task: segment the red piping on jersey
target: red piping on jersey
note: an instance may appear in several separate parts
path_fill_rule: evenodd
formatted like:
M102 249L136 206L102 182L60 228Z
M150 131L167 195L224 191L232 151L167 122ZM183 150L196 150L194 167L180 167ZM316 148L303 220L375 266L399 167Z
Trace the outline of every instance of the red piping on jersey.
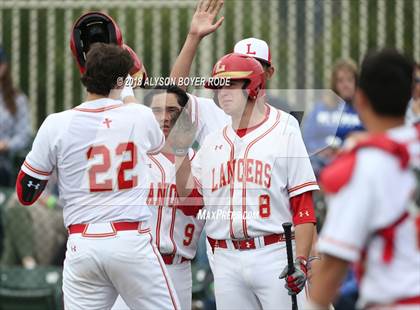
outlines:
M249 143L245 151L244 158L245 163L244 167L245 175L247 170L248 163L247 158L248 160L248 154L252 146L256 144L256 143L267 135L279 124L280 120L280 112L278 109L275 122L269 129ZM242 183L242 224L245 238L248 238L246 216L246 177L244 177Z
M176 209L174 206L172 209L170 232L169 230L170 239L173 245L173 250L171 254L175 254L177 249L175 241L173 236L174 234L175 219L176 213ZM165 171L163 167L157 159L152 156L149 156L152 160L158 167L161 172L162 179L162 183L164 187L164 192L165 194L163 198L163 202L165 205L166 193L166 176ZM156 238L159 243L158 249L161 252L160 246L160 233L162 217L163 207L165 206L159 206L158 218L159 228L159 230L157 226L157 231L156 235L159 236L159 237Z
M359 253L359 248L351 244L326 236L321 237L321 238L329 243L337 245L348 250L354 251L358 253Z
M200 181L195 177L193 175L193 179L196 184L196 187L202 189L202 185Z
M171 299L173 305L175 310L177 310L178 309L171 289L169 285L169 281L162 263L160 255L157 253L156 252L155 247L154 247L152 242L153 238L151 234L149 232L150 240L150 244L152 247L154 253L157 258L167 286Z
M165 142L165 138L162 134L161 144L160 142L159 146L147 152L148 155L156 155L160 153L160 150L162 146Z
M233 209L233 203L234 183L234 177L231 178L230 187L230 214L229 218L230 226L230 235L232 239L235 239L235 235L234 235L232 219ZM223 136L229 145L231 149L230 154L230 164L233 164L234 156L234 145L232 141L228 138L227 133L227 127L228 129L227 125L223 130Z
M162 216L163 207L161 204L158 208L158 214L156 228L156 245L160 253L160 231ZM160 164L159 161L149 154L148 156L156 165L160 171L161 172L161 176L162 184L165 190L165 181L166 177L165 172L163 168ZM157 188L157 193L159 192L159 188ZM166 197L163 197L163 203L165 198Z
M80 108L76 107L72 109L78 111L83 112L98 113L106 111L117 108L124 106L124 104L114 104L116 105L112 105L105 107L92 109L86 108Z
M162 218L163 206L158 206L158 213L156 229L156 245L160 253L160 232L161 222Z
M176 207L174 206L172 206L171 224L170 229L170 238L173 245L173 250L171 254L175 255L177 250L176 244L174 238L174 230L176 214Z
M193 154L191 158L190 159L191 162L195 157L196 155L196 152L192 149Z
M292 192L308 186L318 185L317 182L313 181L309 182L307 182L302 184L289 189L288 190L289 195Z
M175 163L175 155L171 153L165 152L159 152L164 156L173 164Z
M23 165L30 170L35 173L40 174L38 175L48 176L52 174L52 172L46 172L36 169L30 165L27 161L24 161Z
M236 130L235 131L238 136L242 138L242 137L258 128L259 127L268 120L269 116L270 110L271 109L267 108L264 115L264 119L259 123L253 126L246 128L239 128Z

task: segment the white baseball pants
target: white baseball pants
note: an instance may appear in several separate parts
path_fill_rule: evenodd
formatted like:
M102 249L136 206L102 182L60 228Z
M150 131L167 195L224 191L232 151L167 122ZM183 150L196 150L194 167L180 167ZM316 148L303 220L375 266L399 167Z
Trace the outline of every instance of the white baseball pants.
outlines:
M175 289L179 302L181 310L191 310L192 296L192 281L191 264L189 261L178 264L166 265L167 270ZM111 310L131 310L124 301L122 297L118 296Z
M141 233L137 231L119 231L117 235L110 237L90 238L84 237L80 234L71 234L68 239L66 257L64 264L63 281L64 304L66 310L98 310L111 309L119 293L131 309L179 309L179 302L164 263L152 241L150 233Z
M287 256L285 242L274 244L251 250L236 250L232 249L216 248L214 254L214 263L213 270L215 281L215 293L217 308L219 310L244 309L262 309L289 310L292 306L291 298L288 293L285 287L285 279L279 279L280 273L287 264ZM301 310L306 298L304 289L297 296L298 306Z

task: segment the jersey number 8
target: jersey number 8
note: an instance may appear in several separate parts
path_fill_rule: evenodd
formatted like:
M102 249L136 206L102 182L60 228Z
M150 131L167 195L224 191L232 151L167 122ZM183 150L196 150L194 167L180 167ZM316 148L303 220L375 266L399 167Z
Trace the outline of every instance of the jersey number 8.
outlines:
M261 218L266 218L270 217L271 212L270 207L270 196L266 194L259 196L259 213Z

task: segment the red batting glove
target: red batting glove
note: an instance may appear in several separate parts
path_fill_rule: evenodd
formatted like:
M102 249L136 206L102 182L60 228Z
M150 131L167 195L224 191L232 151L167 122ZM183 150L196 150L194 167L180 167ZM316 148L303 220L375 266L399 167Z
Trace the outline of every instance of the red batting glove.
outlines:
M300 256L295 259L294 266L294 272L288 276L289 270L288 266L286 266L278 278L283 279L283 277L286 281L285 287L288 291L288 295L296 295L304 288L307 278L307 267L306 258Z

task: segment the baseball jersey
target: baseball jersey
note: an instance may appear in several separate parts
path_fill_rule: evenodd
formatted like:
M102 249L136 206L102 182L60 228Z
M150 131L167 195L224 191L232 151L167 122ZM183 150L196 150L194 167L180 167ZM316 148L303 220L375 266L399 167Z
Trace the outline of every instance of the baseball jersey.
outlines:
M336 171L332 170L335 164L321 176L325 187L332 189L327 197L328 208L327 217L322 230L318 246L319 251L349 262L359 262L365 267L360 286L360 307L364 308L368 303L379 304L388 304L404 298L420 296L420 244L416 237L415 211L411 216L410 206L414 205L412 198L417 184L413 171L403 164L409 158L395 146L390 149L400 156L396 156L377 147L366 146L357 150L353 156L336 162ZM406 146L411 159L410 165L419 168L420 152L420 130L416 131L414 127L401 127L390 130L385 136ZM338 182L344 183L340 187L336 187ZM348 178L345 182L339 181L344 178ZM328 177L327 173L334 173ZM377 143L382 141L376 138Z
M173 160L162 153L154 155L150 155L147 162L148 168L147 172L150 176L149 192L147 202L151 210L152 216L149 222L152 230L153 239L161 254L176 254L192 260L196 252L198 243L205 221L199 220L194 216L187 216L178 207L178 194L176 188L176 169Z
M207 136L204 143L192 162L192 173L203 196L205 206L203 210L207 219L205 229L208 236L216 240L231 239L240 239L260 236L283 232L281 223L292 222L292 216L289 199L305 192L319 189L303 142L297 120L287 113L266 105L266 116L264 121L256 128L241 138L230 125ZM307 212L303 212L299 215L303 218L311 216Z
M158 151L164 143L164 136L150 108L137 104L124 104L120 101L104 98L86 102L71 110L49 115L42 124L36 136L31 150L22 166L22 172L38 179L47 180L54 169L57 169L59 193L64 206L63 216L65 225L73 224L129 220L147 220L150 215L146 202L149 183L145 163L146 153Z
M197 97L190 94L190 98L192 99L191 112L191 116L193 121L197 126L196 142L200 145L203 143L204 139L208 134L218 130L222 128L231 123L231 117L225 113L222 109L217 106L215 102L211 99L202 97Z

